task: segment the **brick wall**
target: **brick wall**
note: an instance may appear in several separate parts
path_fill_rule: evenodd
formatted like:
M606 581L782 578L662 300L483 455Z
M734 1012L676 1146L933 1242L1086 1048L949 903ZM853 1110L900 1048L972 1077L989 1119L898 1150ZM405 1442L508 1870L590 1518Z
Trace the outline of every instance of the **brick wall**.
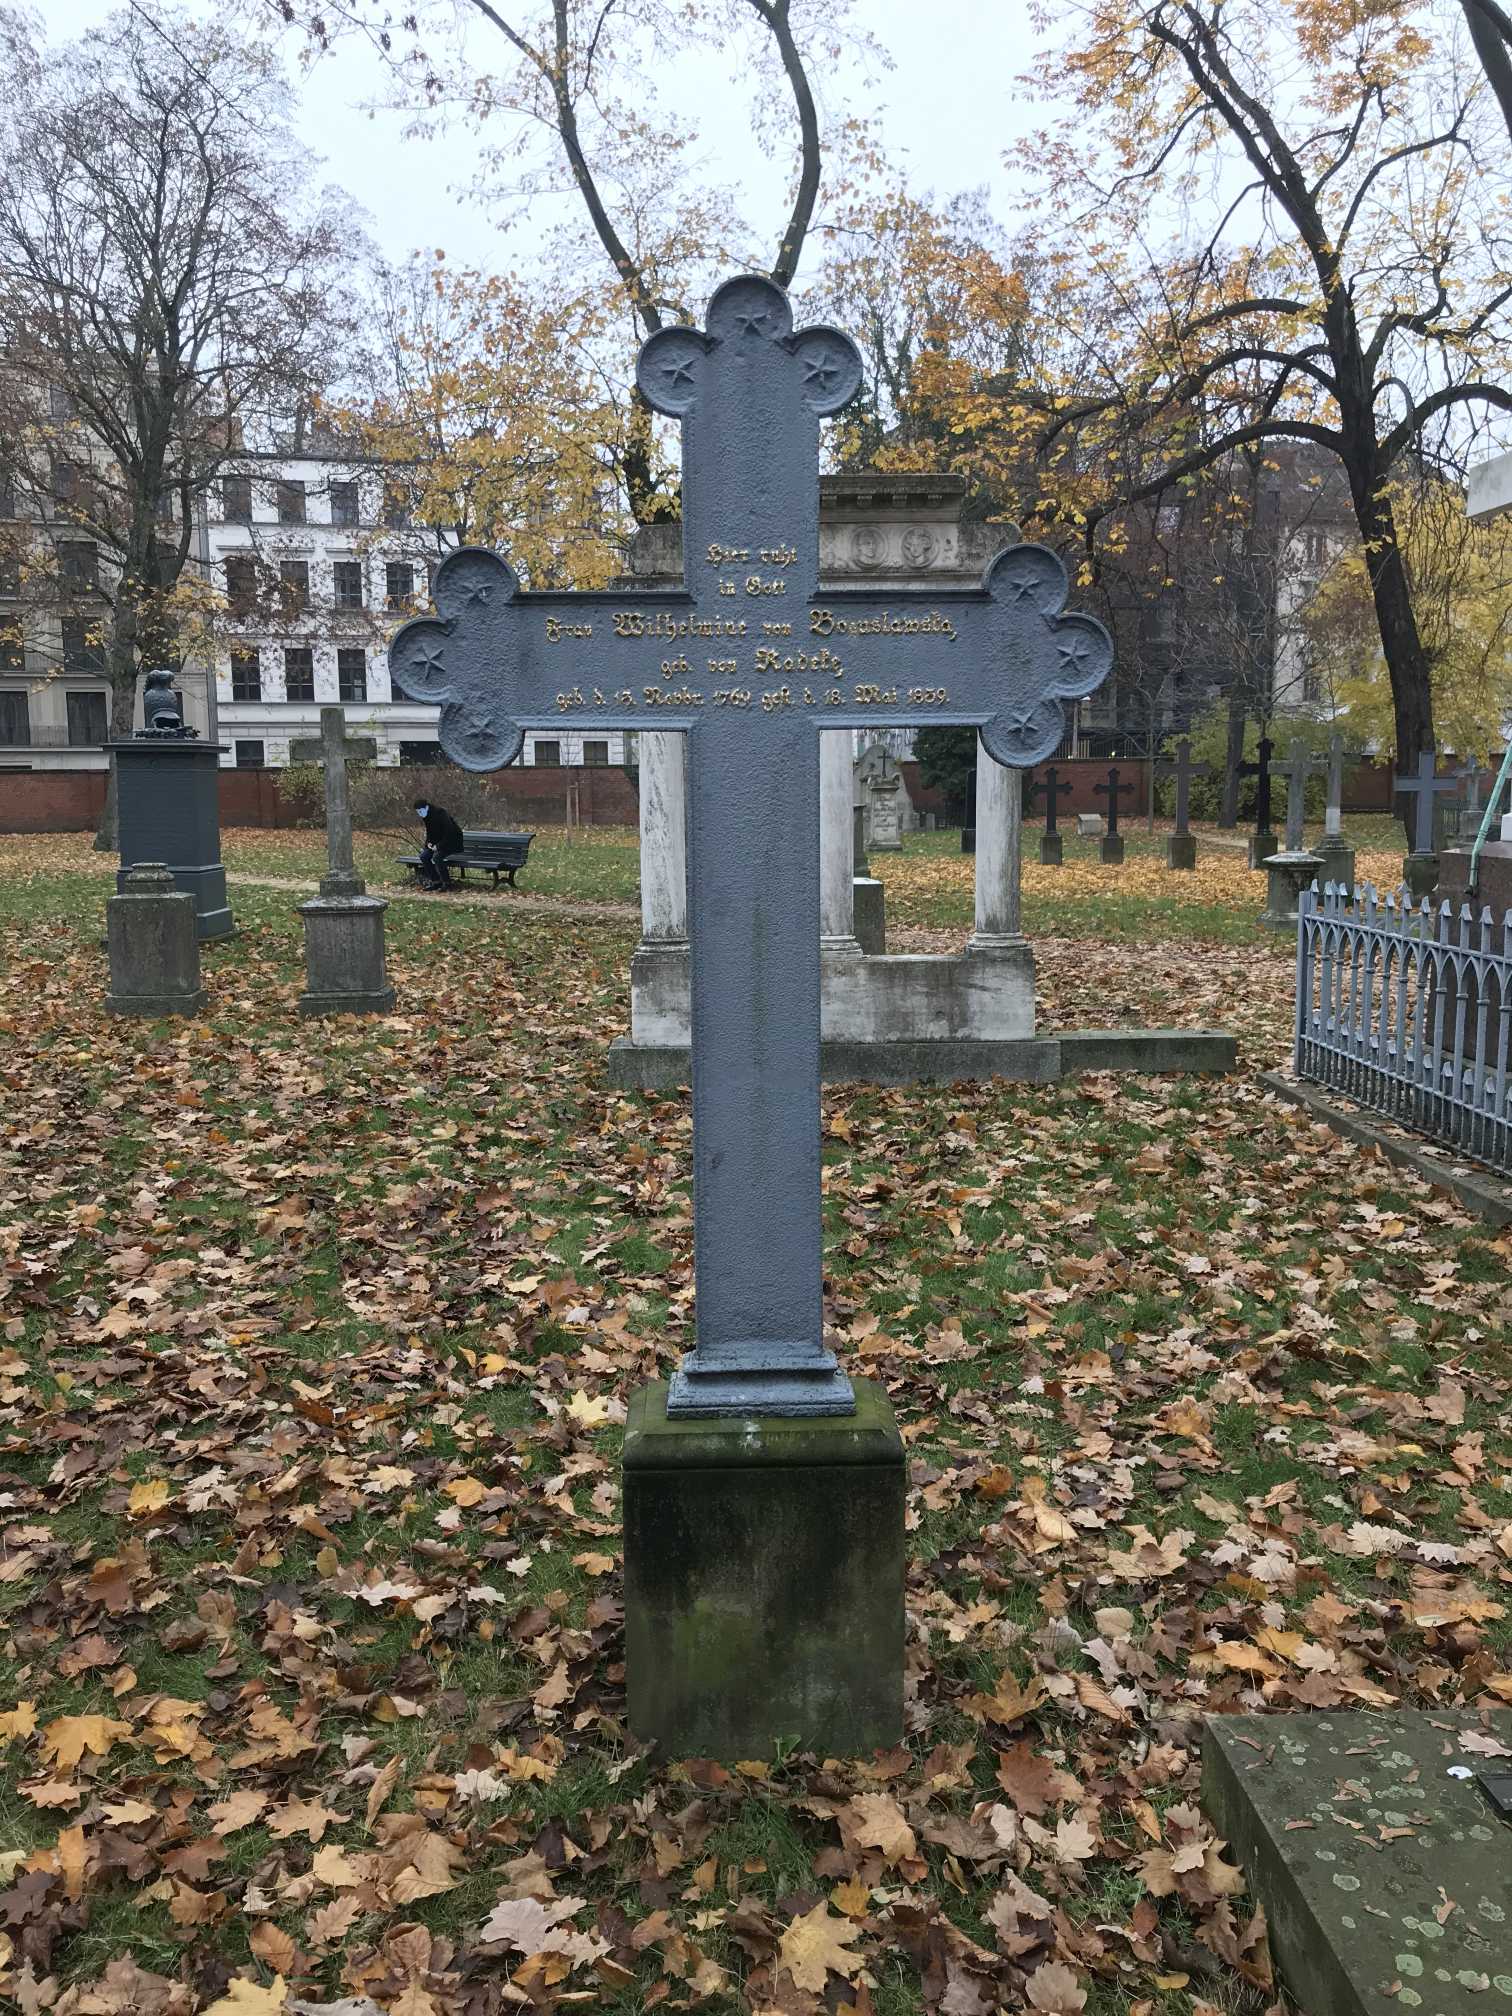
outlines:
M621 769L607 767L515 766L497 774L488 781L507 803L510 821L527 827L565 824L570 783L577 782L578 817L584 824L636 826L639 818L636 791ZM103 809L108 774L102 770L0 771L0 833L93 832ZM218 776L222 827L290 827L296 822L280 803L280 770L222 769Z

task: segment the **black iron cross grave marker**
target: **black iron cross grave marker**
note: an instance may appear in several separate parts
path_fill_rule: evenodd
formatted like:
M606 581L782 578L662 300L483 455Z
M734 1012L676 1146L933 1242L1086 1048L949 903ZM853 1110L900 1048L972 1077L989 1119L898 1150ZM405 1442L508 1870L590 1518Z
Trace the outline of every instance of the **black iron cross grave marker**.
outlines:
M1093 786L1094 795L1106 797L1108 801L1107 822L1107 834L1109 838L1118 836L1119 797L1132 793L1134 786L1132 781L1121 781L1118 766L1109 766L1106 781Z
M1415 798L1413 853L1419 857L1435 854L1435 801L1438 796L1456 790L1456 780L1453 776L1441 777L1436 776L1437 756L1433 748L1419 751L1416 775L1395 775L1394 784L1399 794Z
M1189 813L1190 785L1192 778L1209 775L1212 767L1208 762L1194 763L1191 759L1191 741L1183 737L1177 744L1177 754L1174 760L1162 758L1155 763L1154 772L1157 777L1169 775L1175 778L1174 830L1177 836L1186 836L1189 832Z
M1058 832L1058 797L1071 795L1072 782L1060 780L1057 766L1052 764L1046 768L1043 779L1033 780L1032 791L1036 794L1043 794L1045 801L1045 832L1051 836Z
M394 679L413 698L441 705L441 745L465 768L493 771L518 755L525 730L565 724L688 734L696 1346L671 1384L669 1414L849 1414L854 1396L821 1336L819 730L942 723L975 726L996 761L1024 768L1052 754L1064 731L1062 702L1093 692L1111 669L1111 642L1095 618L1063 614L1067 575L1051 551L1025 544L999 554L975 590L818 593L818 419L843 407L861 385L860 356L848 336L822 325L794 331L787 295L763 278L739 277L713 295L705 328L663 328L641 348L636 380L651 405L683 426L684 589L671 592L522 592L509 564L491 550L463 549L444 560L434 584L439 616L406 623L390 646Z
M1269 737L1261 736L1257 748L1257 761L1241 761L1236 767L1236 774L1242 777L1255 776L1257 783L1255 835L1251 843L1251 867L1259 867L1260 861L1274 851L1274 836L1271 826L1271 778L1270 765L1275 746Z

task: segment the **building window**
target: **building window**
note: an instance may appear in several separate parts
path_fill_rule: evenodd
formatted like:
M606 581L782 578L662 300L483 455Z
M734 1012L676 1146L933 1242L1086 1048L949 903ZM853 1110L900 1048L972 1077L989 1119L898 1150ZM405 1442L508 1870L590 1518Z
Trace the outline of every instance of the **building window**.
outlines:
M435 602L435 585L440 564L439 560L433 558L426 561L426 573L427 599L433 607Z
M559 766L561 761L560 741L536 739L533 746L533 764L537 766Z
M93 541L68 541L58 543L57 550L60 582L69 589L98 587L98 549Z
M334 605L337 610L355 611L363 609L363 566L361 562L337 560L333 563Z
M13 746L30 746L30 729L28 695L23 691L0 691L0 745Z
M224 522L250 524L253 518L252 479L246 475L228 475L221 480L222 517Z
M1306 562L1312 566L1321 566L1327 559L1327 541L1326 534L1320 530L1308 530L1304 536L1304 547Z
M14 474L8 470L0 473L0 519L14 520L18 515L16 484Z
M87 488L84 473L77 465L64 459L56 459L52 468L52 493L55 506L62 510L84 510L87 506Z
M67 615L61 620L63 668L72 672L104 672L103 652L99 643L91 638L91 625L87 618Z
M52 385L49 389L49 408L50 418L55 421L67 421L75 416L75 407L71 396L62 386Z
M0 551L0 597L18 597L21 591L20 568L20 557L17 553Z
M286 560L279 563L281 597L284 613L289 616L302 613L309 608L309 565L306 561Z
M257 564L253 555L229 555L224 562L227 604L232 616L245 616L251 614L257 602Z
M306 521L306 488L303 480L283 479L276 484L276 499L278 522L282 525L303 525Z
M233 700L239 702L260 702L262 698L260 670L260 655L257 650L231 653L231 683Z
M365 702L367 698L366 667L366 654L362 648L340 648L337 653L339 698L344 702Z
M68 743L74 747L99 746L107 739L107 711L105 694L96 692L68 692L66 698Z
M582 747L582 761L584 766L605 766L608 762L608 742L603 740L584 740Z
M405 562L389 562L386 567L386 606L391 611L405 609L411 604L414 592L414 566Z
M399 764L404 767L438 767L446 761L441 745L434 741L399 741Z
M237 739L234 743L235 766L240 769L257 769L266 767L264 741L255 739Z
M0 671L25 673L25 660L24 628L18 615L8 618L0 617Z
M285 693L288 701L313 702L315 697L314 686L313 651L311 647L289 647L284 650Z
M388 529L397 530L407 529L411 523L409 499L403 490L392 486L386 486L384 498L384 523Z
M331 509L331 522L333 526L355 528L359 523L359 486L355 480L333 481L330 487Z

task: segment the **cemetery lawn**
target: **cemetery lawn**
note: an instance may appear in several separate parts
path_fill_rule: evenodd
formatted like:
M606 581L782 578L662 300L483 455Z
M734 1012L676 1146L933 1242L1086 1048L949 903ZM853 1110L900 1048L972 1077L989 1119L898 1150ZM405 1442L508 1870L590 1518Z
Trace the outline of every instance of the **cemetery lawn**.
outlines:
M301 945L289 891L237 885L238 938L206 952L210 1011L193 1024L119 1024L102 1013L105 868L81 841L0 839L0 1999L27 2010L234 2015L337 2004L344 2016L477 2016L525 2006L810 2011L1254 2012L1275 2002L1262 1925L1196 1801L1200 1717L1230 1709L1490 1705L1512 1701L1511 1239L1267 1096L1254 1073L1285 1055L1291 961L1253 927L1260 877L1198 872L1192 899L1147 884L1056 898L1027 871L1047 1022L1236 1025L1243 1065L1232 1080L1086 1078L1050 1087L834 1088L824 1098L829 1320L850 1370L886 1382L910 1451L908 1740L859 1763L792 1755L671 1766L639 1753L624 1729L617 1460L626 1396L691 1342L687 1104L604 1088L601 1056L622 1025L634 910L605 914L612 842L581 844L549 910L513 899L396 901L388 916L401 1013L380 1022L300 1023ZM927 939L959 892L943 851L913 842L886 866L891 916Z

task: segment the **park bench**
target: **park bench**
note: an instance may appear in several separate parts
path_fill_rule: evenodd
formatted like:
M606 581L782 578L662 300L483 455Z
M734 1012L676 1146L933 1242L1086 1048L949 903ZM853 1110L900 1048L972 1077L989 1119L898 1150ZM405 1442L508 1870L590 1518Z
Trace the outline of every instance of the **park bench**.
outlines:
M445 856L445 865L465 880L468 868L490 873L496 888L501 873L506 876L510 887L516 887L516 873L526 865L534 834L464 830L462 849ZM419 855L400 856L400 863L418 872Z

